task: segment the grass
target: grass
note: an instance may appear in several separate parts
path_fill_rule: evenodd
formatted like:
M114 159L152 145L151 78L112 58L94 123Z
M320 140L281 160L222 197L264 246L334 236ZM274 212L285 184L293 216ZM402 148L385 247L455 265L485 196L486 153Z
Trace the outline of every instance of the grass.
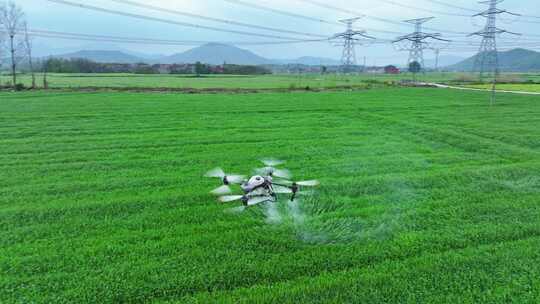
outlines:
M540 299L540 174L540 97L501 94L495 107L489 107L487 93L413 88L326 93L227 95L194 95L102 93L0 93L0 123L2 152L0 156L0 303L52 302L57 303L135 302L198 303L537 303ZM298 178L320 178L322 185L314 196L303 199L297 211L281 204L282 222L268 225L265 210L254 208L239 216L225 212L230 206L219 205L207 192L218 184L201 176L216 165L242 174L257 166L257 157L272 156L289 160L288 166Z
M540 92L540 84L497 84L497 90L513 91L534 92ZM487 89L491 90L492 86L489 84L486 84L482 85L467 85L467 87L483 89Z
M309 75L305 74L249 76L229 75L213 75L197 78L192 75L148 75L126 74L50 74L48 80L51 88L107 87L114 88L162 88L185 89L278 89L301 88L309 87L314 89L347 86L362 86L369 82L375 81L380 82L389 82L412 78L410 74L392 75L379 74L351 75L341 75L331 74L325 75L313 74ZM446 81L456 76L452 73L430 73L418 78L427 81ZM29 75L21 75L20 80L27 86L31 86L31 79ZM42 87L42 75L38 75L37 84ZM8 77L4 76L0 83L9 81Z
M343 87L362 87L370 83L388 83L413 80L413 76L407 72L398 75L376 74L343 75L335 74L288 74L266 75L204 75L200 78L190 75L158 75L124 74L120 73L112 74L53 74L48 75L49 88L66 89L90 88L143 89L147 88L158 89L195 89L199 90L212 89L243 89L247 90L254 89L300 89L308 87L312 89L329 89ZM444 72L438 73L431 72L417 75L418 81L456 84L469 83L474 86L483 87L474 83L479 81L477 75L461 73ZM535 86L540 80L540 75L532 73L505 73L500 77L511 86ZM28 87L32 84L30 74L21 74L18 79ZM0 75L0 84L10 83L11 79L8 74ZM43 86L43 75L38 73L36 82L39 88Z

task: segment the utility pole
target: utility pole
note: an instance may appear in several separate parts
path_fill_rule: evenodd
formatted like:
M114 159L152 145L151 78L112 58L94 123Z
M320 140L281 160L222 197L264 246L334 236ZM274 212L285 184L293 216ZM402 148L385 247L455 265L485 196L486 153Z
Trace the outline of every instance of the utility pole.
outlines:
M473 16L474 17L481 16L486 18L487 20L486 24L483 30L471 34L468 36L477 36L482 37L481 45L476 58L473 70L475 72L479 71L481 80L483 80L486 73L492 74L492 84L491 105L493 105L495 98L497 79L500 73L498 53L496 37L500 34L507 33L515 35L520 35L501 29L497 28L497 16L504 13L519 16L519 15L498 8L497 5L503 2L505 0L491 0L487 1L481 1L480 4L485 4L490 5L488 9Z
M443 41L450 41L440 38L441 34L439 33L424 33L422 30L422 25L431 20L435 17L426 17L428 18L422 18L403 21L409 23L415 25L415 31L408 35L402 36L397 38L394 42L395 43L406 41L410 42L410 46L400 49L409 51L409 56L407 66L409 69L413 64L419 66L419 70L423 71L425 67L424 62L424 50L430 48L429 43L425 40L432 39Z
M356 58L355 45L362 40L358 39L361 37L363 38L374 39L374 38L367 35L365 31L358 31L353 29L353 24L362 18L358 17L356 18L346 19L338 21L346 25L346 31L342 33L335 34L332 39L343 39L343 50L341 62L343 72L347 73L351 72L356 64Z
M434 48L435 56L435 71L438 72L439 72L439 60L440 52L440 48Z
M363 66L362 71L365 72L366 70L367 58L365 55L363 58Z

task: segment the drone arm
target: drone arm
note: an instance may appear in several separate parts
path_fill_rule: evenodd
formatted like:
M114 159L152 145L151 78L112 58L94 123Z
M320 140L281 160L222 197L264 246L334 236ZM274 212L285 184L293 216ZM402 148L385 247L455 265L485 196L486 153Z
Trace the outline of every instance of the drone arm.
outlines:
M277 183L273 183L273 185L274 185L287 188L291 190L292 192L291 201L294 201L299 190L299 186L295 183L291 185L286 185Z

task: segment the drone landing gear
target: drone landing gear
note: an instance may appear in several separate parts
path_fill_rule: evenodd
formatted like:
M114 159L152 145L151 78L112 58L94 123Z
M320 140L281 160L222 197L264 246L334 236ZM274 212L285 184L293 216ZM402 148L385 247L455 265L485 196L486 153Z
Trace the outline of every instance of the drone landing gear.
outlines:
M299 189L298 185L295 183L294 182L292 186L291 187L292 193L291 200L289 201L293 202L295 200L297 193Z

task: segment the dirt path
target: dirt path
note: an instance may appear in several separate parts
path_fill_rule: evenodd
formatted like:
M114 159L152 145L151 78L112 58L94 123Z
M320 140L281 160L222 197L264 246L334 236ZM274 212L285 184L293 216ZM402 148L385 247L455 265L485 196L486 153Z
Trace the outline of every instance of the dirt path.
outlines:
M443 88L460 90L477 91L481 91L488 92L492 90L487 89L470 88L464 87L452 86L434 83L426 83L426 85L431 86L433 86L439 88ZM509 93L513 94L532 95L540 95L540 92L536 92L518 91L498 90L495 91L498 93Z

